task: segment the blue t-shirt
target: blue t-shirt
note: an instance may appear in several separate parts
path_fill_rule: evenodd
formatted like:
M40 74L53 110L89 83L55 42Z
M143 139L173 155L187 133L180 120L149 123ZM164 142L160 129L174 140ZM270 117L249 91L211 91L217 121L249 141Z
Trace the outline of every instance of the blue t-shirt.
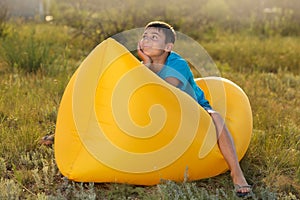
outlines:
M194 80L193 74L192 73L188 65L188 64L181 56L174 52L171 52L166 61L164 67L156 74L163 79L165 79L168 77L172 77L177 78L181 82L177 87L191 96L206 110L212 110L212 109L209 103L205 98L204 93L197 85Z

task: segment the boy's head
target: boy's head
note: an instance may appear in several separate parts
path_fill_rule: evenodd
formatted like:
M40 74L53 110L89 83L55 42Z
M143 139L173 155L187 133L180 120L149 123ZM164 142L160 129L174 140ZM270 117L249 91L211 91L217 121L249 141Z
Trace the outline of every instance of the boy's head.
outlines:
M166 40L165 42L166 44L169 43L173 43L174 45L176 37L176 33L172 26L164 22L160 21L153 21L149 23L145 26L145 29L150 28L157 28L158 30L163 32L165 36Z

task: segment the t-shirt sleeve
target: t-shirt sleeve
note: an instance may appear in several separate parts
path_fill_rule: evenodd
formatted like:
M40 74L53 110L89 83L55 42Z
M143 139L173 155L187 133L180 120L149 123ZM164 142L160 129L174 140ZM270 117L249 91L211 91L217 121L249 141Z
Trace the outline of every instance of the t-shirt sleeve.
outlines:
M166 78L169 77L173 77L178 79L181 83L180 88L182 87L185 88L188 83L189 73L188 73L189 68L187 64L184 60L177 60L177 62L172 63L172 67L168 66L165 66L165 73L164 77Z

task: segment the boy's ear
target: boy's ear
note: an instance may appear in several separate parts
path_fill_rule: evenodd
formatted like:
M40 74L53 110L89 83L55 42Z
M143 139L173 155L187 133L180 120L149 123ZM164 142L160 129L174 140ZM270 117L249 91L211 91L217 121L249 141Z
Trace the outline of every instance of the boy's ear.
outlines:
M165 51L170 52L171 52L172 48L173 50L174 44L172 43L167 43L165 49Z

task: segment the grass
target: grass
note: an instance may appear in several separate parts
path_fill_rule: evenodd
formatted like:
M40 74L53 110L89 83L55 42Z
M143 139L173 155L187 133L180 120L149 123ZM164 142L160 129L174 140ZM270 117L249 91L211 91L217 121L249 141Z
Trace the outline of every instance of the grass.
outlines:
M1 49L0 64L0 192L0 199L171 199L235 199L229 172L213 178L191 182L177 183L165 180L159 185L146 187L113 183L76 183L63 178L55 164L53 149L38 145L38 141L43 135L52 133L55 128L57 112L62 95L70 77L83 58L93 48L84 45L80 38L74 39L68 35L69 29L62 26L24 24L18 28L24 31L13 32L22 37L29 36L32 40L25 41L18 44L18 48L23 51L28 50L28 43L34 43L33 52L39 52L41 48L46 48L50 57L43 55L39 68L32 73L27 69L32 67L31 59L34 60L40 56L34 53L32 58L23 64L25 70L14 68L19 61L18 56L13 63L5 55L18 51L14 45ZM247 179L254 187L255 199L300 199L300 120L299 116L300 82L299 68L300 61L296 52L299 52L299 37L273 37L263 38L253 35L229 35L225 33L218 36L216 40L203 41L203 45L215 61L222 73L223 77L230 79L242 87L249 97L253 110L254 128L253 135L249 149L241 164ZM17 39L13 34L11 37L1 38L1 42L6 42ZM44 32L51 32L50 36Z
M277 36L271 37L267 37L245 34L227 34L216 37L218 38L210 43L203 44L206 49L210 50L210 54L215 60L224 62L221 64L228 64L234 71L245 72L251 72L255 71L262 72L271 72L276 73L280 70L287 71L298 74L300 73L300 60L297 53L300 49L299 43L300 39L299 37L283 37Z

